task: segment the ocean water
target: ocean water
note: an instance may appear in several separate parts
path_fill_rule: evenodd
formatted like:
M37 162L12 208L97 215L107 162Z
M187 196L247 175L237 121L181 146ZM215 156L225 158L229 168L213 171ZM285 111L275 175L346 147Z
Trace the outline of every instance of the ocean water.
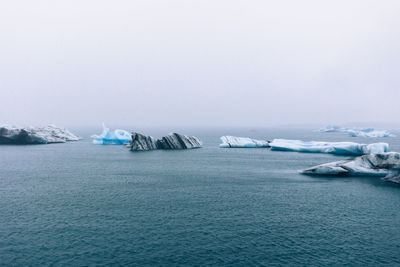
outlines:
M236 266L338 266L342 265L363 266L400 265L400 186L384 182L377 178L360 177L356 178L309 177L298 174L299 170L319 164L347 158L333 155L270 151L266 149L219 149L218 144L220 135L233 135L257 138L293 138L307 140L370 142L380 141L389 142L392 151L400 151L400 138L369 139L349 137L339 133L320 133L307 129L269 129L221 128L217 129L173 129L180 132L197 136L205 143L202 149L182 151L157 151L133 153L121 146L108 146L92 145L88 136L102 129L71 129L86 138L82 141L63 144L25 146L0 146L0 266L112 266L116 265L153 266L223 265ZM158 137L168 133L171 129L134 129Z

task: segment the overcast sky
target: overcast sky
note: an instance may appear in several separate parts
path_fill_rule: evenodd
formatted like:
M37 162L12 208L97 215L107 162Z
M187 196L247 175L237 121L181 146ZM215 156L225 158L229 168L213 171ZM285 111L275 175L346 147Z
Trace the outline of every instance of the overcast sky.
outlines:
M58 125L99 125L103 120L106 124L135 125L151 125L266 126L280 124L344 124L354 122L400 122L400 0L356 1L250 1L219 0L101 1L55 1L15 1L0 2L0 123L39 125L50 123Z

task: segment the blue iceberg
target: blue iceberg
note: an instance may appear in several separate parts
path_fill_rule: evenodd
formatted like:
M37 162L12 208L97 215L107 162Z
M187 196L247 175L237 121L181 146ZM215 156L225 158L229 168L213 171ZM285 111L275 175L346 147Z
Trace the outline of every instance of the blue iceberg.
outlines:
M131 133L125 130L117 129L113 131L110 131L110 129L106 127L103 122L103 132L99 135L92 135L91 138L93 138L93 144L108 145L121 145L129 143L131 140Z
M351 142L331 142L309 141L293 140L279 139L275 139L269 143L271 150L288 151L302 152L315 153L325 153L341 155L353 155L357 156L362 155L380 153L387 152L389 145L386 143L382 143L362 144Z

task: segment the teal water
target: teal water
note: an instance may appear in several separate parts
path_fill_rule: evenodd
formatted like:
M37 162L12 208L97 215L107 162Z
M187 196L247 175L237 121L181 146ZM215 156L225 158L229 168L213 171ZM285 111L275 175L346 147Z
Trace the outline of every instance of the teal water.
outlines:
M159 151L132 153L120 146L92 146L90 139L64 144L28 146L0 146L0 265L11 266L65 265L70 266L156 265L173 266L182 265L277 266L281 265L302 266L361 266L400 265L400 186L386 183L377 178L328 178L302 176L297 171L311 166L345 158L331 155L270 151L266 149L218 149L219 137L226 134L258 138L294 138L308 140L373 142L378 141L388 142L393 150L400 151L400 138L369 139L348 137L342 134L317 133L307 129L173 129L184 133L198 136L204 143L204 148L185 151ZM159 137L171 129L149 129L142 132ZM77 134L87 137L100 130L76 129Z

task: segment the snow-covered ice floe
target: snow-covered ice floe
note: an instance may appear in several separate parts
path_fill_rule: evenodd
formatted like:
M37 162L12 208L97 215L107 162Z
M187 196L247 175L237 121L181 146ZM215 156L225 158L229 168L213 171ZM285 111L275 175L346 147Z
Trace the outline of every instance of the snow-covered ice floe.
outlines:
M131 133L125 130L117 129L113 131L110 131L110 129L106 127L103 122L103 132L99 135L92 135L91 138L93 138L93 144L110 145L120 145L129 143L131 140Z
M81 139L79 136L75 135L66 129L57 127L54 125L50 125L43 127L24 127L8 125L4 124L5 125L0 125L0 144L39 144L60 143L64 143L70 141L76 141Z
M259 140L244 137L224 136L220 137L222 143L218 146L221 148L260 148L269 147L268 142L269 141Z
M321 129L318 131L323 132L341 132L346 133L353 137L368 137L372 138L387 137L395 137L395 135L386 130L376 130L373 128L349 128L337 126L330 126Z
M341 176L373 176L384 177L383 180L396 183L400 183L400 153L396 152L388 152L386 153L382 153L366 155L347 160L343 160L319 165L302 171L301 174L312 175Z
M385 143L361 144L352 142L332 142L310 141L293 140L279 139L275 139L269 143L271 150L288 151L304 152L315 153L327 153L341 155L363 155L367 154L387 152L389 145Z

